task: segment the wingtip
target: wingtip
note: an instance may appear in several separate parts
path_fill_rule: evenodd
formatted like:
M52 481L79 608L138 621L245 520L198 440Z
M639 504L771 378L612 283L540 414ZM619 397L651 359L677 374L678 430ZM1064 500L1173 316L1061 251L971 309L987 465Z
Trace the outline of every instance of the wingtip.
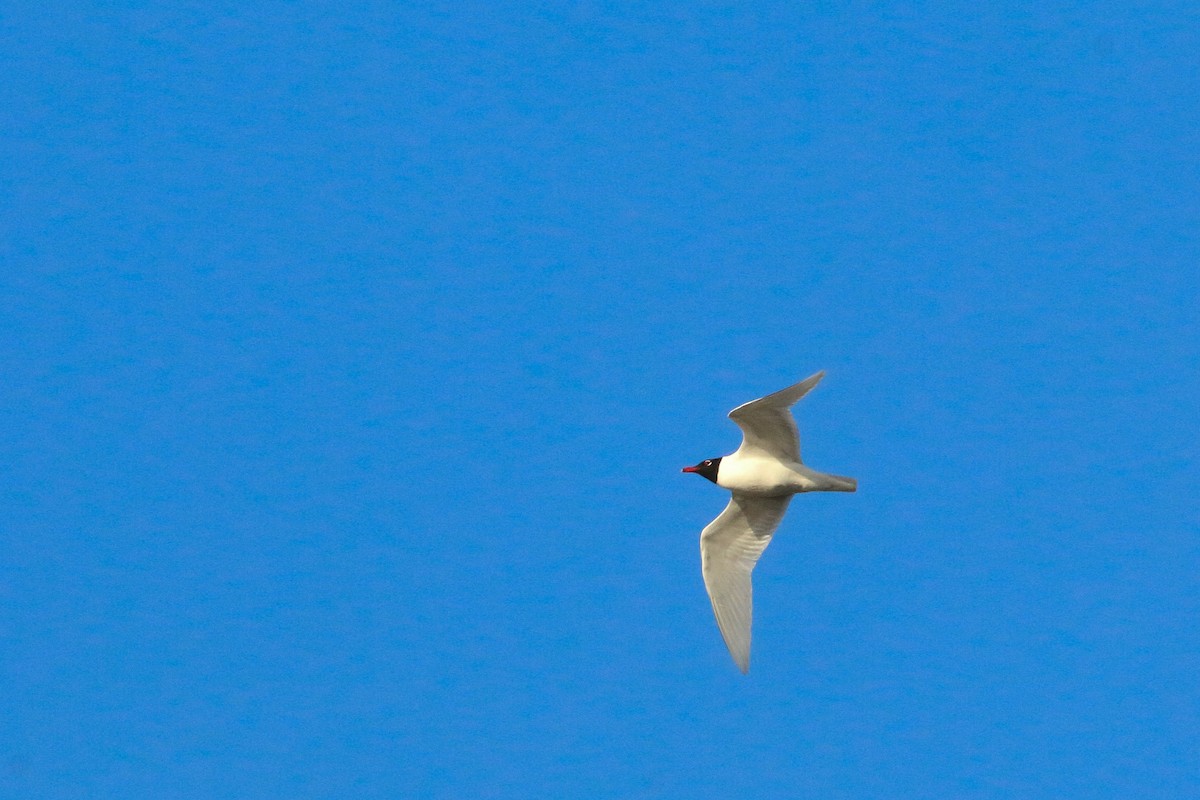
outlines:
M736 421L740 413L763 404L789 407L797 402L818 385L825 375L825 370L821 370L799 382L785 388L751 401L741 404L730 411L727 416Z

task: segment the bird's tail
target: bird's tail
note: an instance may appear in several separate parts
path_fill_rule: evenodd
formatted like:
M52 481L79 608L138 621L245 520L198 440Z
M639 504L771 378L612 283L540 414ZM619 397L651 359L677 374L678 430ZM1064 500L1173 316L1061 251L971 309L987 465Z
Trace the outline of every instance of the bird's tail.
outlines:
M856 492L857 488L857 479L845 476L831 475L827 474L826 477L830 480L830 484L826 491L852 492Z

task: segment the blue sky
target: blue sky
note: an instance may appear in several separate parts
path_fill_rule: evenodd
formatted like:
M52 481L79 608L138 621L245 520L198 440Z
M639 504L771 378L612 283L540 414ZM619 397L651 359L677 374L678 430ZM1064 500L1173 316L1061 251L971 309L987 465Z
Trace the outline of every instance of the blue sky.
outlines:
M1197 506L1200 376L1200 22L1189 4L568 4L224 3L11 5L0 17L0 346L0 796L26 798L466 797L1179 798L1200 794L1200 513ZM757 570L753 669L740 676L723 647L699 577L698 532L725 504L724 492L678 469L737 447L729 408L821 370L829 377L796 408L810 465L859 478L858 494L799 497Z

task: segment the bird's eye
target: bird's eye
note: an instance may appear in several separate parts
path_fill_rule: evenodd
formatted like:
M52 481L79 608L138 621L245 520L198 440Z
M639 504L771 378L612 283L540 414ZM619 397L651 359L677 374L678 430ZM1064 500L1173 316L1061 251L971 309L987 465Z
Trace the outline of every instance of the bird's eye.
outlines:
M710 466L712 465L712 461L710 460L706 460L702 463L704 463L704 466Z

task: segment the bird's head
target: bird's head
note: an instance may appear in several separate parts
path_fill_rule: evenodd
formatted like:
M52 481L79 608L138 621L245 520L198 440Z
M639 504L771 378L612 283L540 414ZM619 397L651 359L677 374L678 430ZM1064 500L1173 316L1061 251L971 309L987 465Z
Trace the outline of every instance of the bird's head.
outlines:
M696 465L682 468L682 472L699 474L716 484L721 457L711 459L707 459Z

